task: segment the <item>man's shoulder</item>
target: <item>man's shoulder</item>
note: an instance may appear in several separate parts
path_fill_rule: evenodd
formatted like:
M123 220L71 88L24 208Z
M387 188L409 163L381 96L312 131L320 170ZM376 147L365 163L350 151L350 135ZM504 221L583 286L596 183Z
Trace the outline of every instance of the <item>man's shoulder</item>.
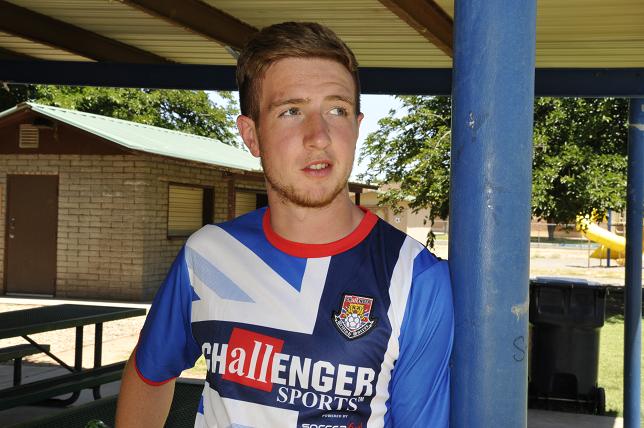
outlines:
M410 254L414 254L414 258L420 257L425 265L430 266L443 260L435 255L422 243L410 235L397 228L380 218L379 219L376 225L380 230L383 239L386 243L395 241L403 243L411 250Z
M246 213L231 220L219 223L205 225L190 236L185 245L189 247L195 243L205 241L212 245L217 245L220 240L214 239L223 233L231 236L239 240L246 240L262 233L262 219L266 208L261 208L256 210Z
M405 232L401 230L379 217L377 222L376 227L382 232L384 239L399 240L411 239L419 245L425 247Z

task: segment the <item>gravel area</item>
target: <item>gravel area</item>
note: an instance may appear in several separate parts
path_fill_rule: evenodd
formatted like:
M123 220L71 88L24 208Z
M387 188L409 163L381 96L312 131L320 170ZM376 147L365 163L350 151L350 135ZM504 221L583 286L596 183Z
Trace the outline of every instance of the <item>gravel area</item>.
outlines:
M624 286L625 270L624 266L620 266L613 260L610 267L606 267L606 260L591 259L587 256L593 251L580 245L570 246L543 243L541 244L532 244L530 251L530 277L545 276L559 276L579 278L584 278L605 285L619 286ZM437 241L434 252L438 257L447 258L448 248L446 241Z

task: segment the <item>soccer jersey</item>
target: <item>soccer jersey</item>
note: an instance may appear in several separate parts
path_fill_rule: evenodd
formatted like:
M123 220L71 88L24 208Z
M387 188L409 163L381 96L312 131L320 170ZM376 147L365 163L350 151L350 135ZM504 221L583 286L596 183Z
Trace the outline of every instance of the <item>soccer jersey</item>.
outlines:
M135 356L137 372L145 382L154 385L165 383L193 365L200 355L205 356L207 375L195 423L196 427L238 428L261 427L314 428L447 427L449 416L449 363L453 333L453 312L447 263L436 258L425 247L367 211L359 226L349 236L329 244L300 244L285 240L270 229L270 210L260 209L223 224L205 226L189 238L156 296L140 337Z

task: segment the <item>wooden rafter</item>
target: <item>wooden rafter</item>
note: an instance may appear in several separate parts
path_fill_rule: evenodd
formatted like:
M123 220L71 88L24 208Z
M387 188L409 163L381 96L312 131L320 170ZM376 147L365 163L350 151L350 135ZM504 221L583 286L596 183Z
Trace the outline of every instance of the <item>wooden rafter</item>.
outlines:
M130 5L150 14L158 16L175 25L180 25L191 31L209 38L225 46L240 50L251 36L259 30L224 12L198 0L120 0L124 3Z
M134 47L44 15L2 0L0 0L0 30L15 35L85 57L99 61L131 63L166 63L170 61L147 51Z
M453 58L453 19L437 4L431 0L380 0L380 2L390 10L449 56Z
M1 47L0 48L0 59L5 60L36 60L36 58L32 56L17 52L16 52L12 50Z

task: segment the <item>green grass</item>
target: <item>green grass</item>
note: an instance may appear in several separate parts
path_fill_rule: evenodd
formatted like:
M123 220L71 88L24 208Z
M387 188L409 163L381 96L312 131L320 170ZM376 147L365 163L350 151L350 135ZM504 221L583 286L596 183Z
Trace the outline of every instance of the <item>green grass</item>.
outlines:
M606 408L609 413L623 416L623 363L624 341L624 325L623 316L619 315L613 315L607 319L605 325L601 328L599 368L598 381L599 386L604 388L606 392ZM641 409L644 409L644 400L642 395L641 400ZM643 363L641 374L644 374L644 365ZM642 376L642 384L644 384L644 376ZM644 416L641 415L642 420L644 423Z
M606 411L623 417L623 370L624 340L624 292L611 291L606 297L606 318L605 323L601 330L598 382L599 386L604 388L606 392ZM644 426L644 396L640 396L641 425ZM641 376L644 374L644 364L641 364ZM644 376L640 379L644 385Z

